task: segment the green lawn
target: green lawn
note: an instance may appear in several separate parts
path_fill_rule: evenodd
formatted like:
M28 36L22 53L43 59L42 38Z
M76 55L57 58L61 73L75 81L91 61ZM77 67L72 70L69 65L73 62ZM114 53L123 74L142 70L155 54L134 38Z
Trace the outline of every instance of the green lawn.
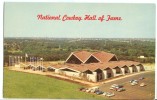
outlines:
M68 82L51 78L45 76L32 74L19 72L11 71L7 69L4 69L4 87L3 92L4 98L58 98L56 99L63 98L67 98L72 99L77 98L81 98L88 99L86 98L93 99L104 99L104 97L98 96L94 94L91 94L79 91L78 88L82 86L81 85L75 84Z

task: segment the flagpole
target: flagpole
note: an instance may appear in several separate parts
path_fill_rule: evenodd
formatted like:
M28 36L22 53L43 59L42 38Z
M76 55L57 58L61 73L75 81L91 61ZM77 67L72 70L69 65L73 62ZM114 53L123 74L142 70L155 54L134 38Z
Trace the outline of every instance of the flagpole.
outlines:
M25 57L25 66L26 64L26 55Z
M30 66L31 64L31 56L30 58Z
M26 59L28 56L26 52L25 57L25 66L26 64Z
M10 66L10 54L9 56L9 68Z

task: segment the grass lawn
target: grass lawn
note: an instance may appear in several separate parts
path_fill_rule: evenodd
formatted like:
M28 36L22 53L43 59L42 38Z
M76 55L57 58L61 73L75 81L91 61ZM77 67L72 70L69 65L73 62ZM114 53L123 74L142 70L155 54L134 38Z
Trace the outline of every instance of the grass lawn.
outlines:
M95 95L96 94L91 94L79 91L78 89L79 87L80 89L81 85L76 84L60 80L54 79L55 78L50 78L45 76L32 74L20 72L11 71L7 69L4 68L4 82L3 87L4 85L3 92L4 98L54 98L61 99L59 98L74 99L79 98L88 99L86 98L93 99L104 99L104 97Z

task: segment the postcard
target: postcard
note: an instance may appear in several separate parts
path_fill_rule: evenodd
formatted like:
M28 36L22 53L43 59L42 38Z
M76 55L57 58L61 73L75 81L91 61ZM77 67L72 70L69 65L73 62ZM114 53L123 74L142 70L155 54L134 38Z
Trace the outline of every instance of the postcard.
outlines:
M75 3L65 3L43 2L4 2L4 41L3 46L4 50L3 79L3 98L42 99L94 99L98 100L111 99L155 99L155 23L156 17L155 6L157 5L150 3Z

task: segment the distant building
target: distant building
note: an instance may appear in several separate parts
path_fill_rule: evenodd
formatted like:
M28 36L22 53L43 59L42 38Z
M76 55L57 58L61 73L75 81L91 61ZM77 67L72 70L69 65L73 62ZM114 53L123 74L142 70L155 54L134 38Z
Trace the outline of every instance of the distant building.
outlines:
M143 59L146 57L144 56L140 56L137 58Z

